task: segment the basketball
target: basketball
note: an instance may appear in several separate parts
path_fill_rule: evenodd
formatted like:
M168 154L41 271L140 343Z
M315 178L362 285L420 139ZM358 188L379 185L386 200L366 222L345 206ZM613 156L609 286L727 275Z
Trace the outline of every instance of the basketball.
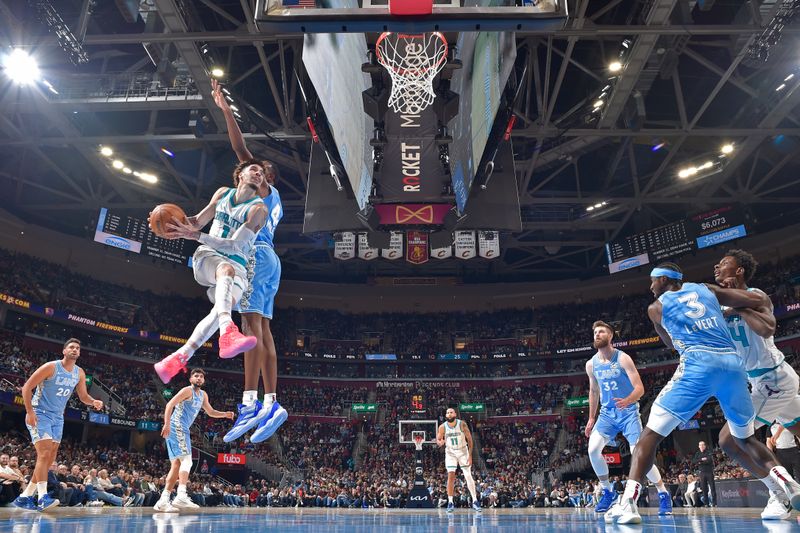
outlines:
M154 208L149 217L149 225L154 234L160 237L165 237L167 232L167 224L172 223L175 219L187 223L187 217L184 211L177 205L168 203L159 205Z

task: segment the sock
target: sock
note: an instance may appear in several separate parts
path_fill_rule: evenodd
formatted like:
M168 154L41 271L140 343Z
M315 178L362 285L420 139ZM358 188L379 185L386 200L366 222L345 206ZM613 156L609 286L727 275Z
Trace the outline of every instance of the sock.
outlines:
M21 494L21 496L25 497L29 497L33 496L36 492L37 488L37 484L35 482L31 481L29 483Z
M784 467L779 465L774 467L770 469L769 477L776 482L783 491L789 493L789 483L794 482L792 477Z
M641 493L642 485L634 480L628 479L625 488L622 499L629 499L636 503Z
M657 466L653 465L646 475L647 479L655 485L659 493L664 493L668 492L663 482L659 471Z
M222 276L217 281L215 288L215 303L214 308L219 320L219 331L224 334L228 326L232 323L231 314L231 310L232 302L231 302L234 278L229 276Z
M193 355L197 348L201 346L217 331L218 323L216 312L213 310L200 321L195 328L186 343L180 348L177 351L185 355L190 359Z
M759 479L768 489L772 494L772 492L780 494L784 492L784 490L778 482L774 479L769 474L767 477Z
M177 490L178 496L186 496L187 494L187 490L186 485L179 484Z
M265 393L264 398L263 405L265 406L270 405L270 406L277 401L276 398L276 393Z
M38 496L40 498L47 494L47 484L46 480L41 482L37 482L37 486Z
M161 499L164 500L169 500L171 495L171 493L169 490L165 488L162 492L161 495Z
M242 404L246 406L250 406L254 404L257 398L257 390L247 390L243 392L242 400Z
M612 491L612 486L609 480L608 479L604 480L600 479L599 482L602 489Z
M448 496L448 503L453 503L453 496Z

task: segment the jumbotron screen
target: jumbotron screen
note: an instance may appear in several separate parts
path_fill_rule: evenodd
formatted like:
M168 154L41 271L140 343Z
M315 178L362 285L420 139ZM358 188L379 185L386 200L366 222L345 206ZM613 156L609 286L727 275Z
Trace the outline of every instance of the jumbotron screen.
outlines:
M167 261L184 265L188 264L190 254L193 252L193 247L184 239L169 240L156 236L150 229L146 220L110 211L106 208L101 208L94 237L95 241L108 246L131 252L148 256Z

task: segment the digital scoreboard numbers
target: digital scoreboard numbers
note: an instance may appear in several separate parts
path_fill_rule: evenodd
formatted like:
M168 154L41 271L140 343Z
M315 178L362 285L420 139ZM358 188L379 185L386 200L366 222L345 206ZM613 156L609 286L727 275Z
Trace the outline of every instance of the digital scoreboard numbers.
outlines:
M684 219L606 244L606 249L610 273L614 273L651 263L655 263L696 250L716 245L728 241L746 236L743 214L739 208L731 206L721 208L697 214Z
M411 412L415 414L424 414L426 411L424 399L424 395L420 393L416 393L411 396Z
M101 208L96 228L94 240L105 245L175 263L184 265L188 264L189 244L184 239L171 240L161 238L152 233L146 220L128 216L110 211L106 208Z

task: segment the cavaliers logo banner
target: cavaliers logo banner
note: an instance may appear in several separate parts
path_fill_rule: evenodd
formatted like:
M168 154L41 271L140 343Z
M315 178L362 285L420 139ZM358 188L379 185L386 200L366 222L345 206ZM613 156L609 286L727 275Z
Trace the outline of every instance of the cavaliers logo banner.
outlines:
M376 259L379 255L379 250L376 248L372 248L369 246L366 233L358 234L358 258L365 260L371 260Z
M431 248L431 257L442 260L450 258L453 254L453 249L451 245L445 247L439 248Z
M402 257L403 249L403 232L391 232L390 245L388 249L381 249L381 256L386 259L395 260Z
M499 234L495 231L480 231L478 234L478 255L483 258L492 259L499 257L500 250L499 241Z
M422 225L427 224L436 225L440 225L444 223L444 219L452 207L448 204L379 204L374 207L380 218L380 224L385 225L400 225L404 224L413 225Z
M417 231L411 231L407 233L406 252L406 259L409 263L416 264L423 264L427 262L429 258L428 247L428 235L429 234Z
M455 231L455 253L457 258L464 259L470 259L476 257L476 238L475 231Z
M355 257L355 234L351 232L342 232L340 241L335 242L334 249L334 258L341 260L348 260Z

